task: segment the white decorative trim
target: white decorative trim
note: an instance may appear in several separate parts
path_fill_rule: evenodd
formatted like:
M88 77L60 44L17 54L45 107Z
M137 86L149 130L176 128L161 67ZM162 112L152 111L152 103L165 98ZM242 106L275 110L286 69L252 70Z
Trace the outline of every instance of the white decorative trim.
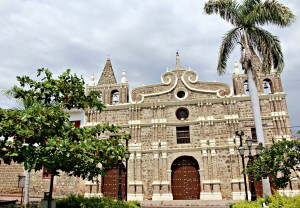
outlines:
M235 155L234 148L234 138L228 138L229 153L231 155Z
M237 114L233 114L231 115L224 115L224 119L226 120L226 123L238 123L239 121L239 115Z
M188 92L185 88L179 87L181 88L177 88L174 92L175 97L179 100L183 100L187 98L188 94ZM185 94L185 96L183 98L179 98L177 95L177 94L179 91L183 91Z
M153 194L152 197L152 201L166 201L173 200L173 195L170 193L166 193L162 194Z
M201 183L206 184L221 184L221 181L219 180L203 180L203 182Z
M143 194L127 194L127 200L130 201L136 200L141 201L143 201Z
M281 111L279 112L271 112L271 116L273 117L273 120L285 120L286 114L286 112L285 111Z
M136 125L141 124L141 120L130 120L129 119L128 124L132 125Z
M200 195L200 200L222 200L222 196L221 192L201 192Z
M202 155L203 156L207 156L207 141L205 140L201 140L200 143L201 143Z
M300 190L278 190L279 194L283 196L294 197L295 195L299 195L300 194Z
M216 150L215 152L216 144L215 139L213 139L209 140L209 141L211 152L211 156L216 156Z
M239 192L232 192L232 200L236 200L240 201L241 200L245 200L245 192L241 192L243 191ZM249 196L252 194L249 192L248 195Z
M182 74L181 79L182 81L187 88L193 91L197 92L201 92L206 93L215 94L219 97L222 98L227 97L231 97L233 94L233 89L230 85L226 83L221 83L228 86L229 86L230 92L231 93L227 96L228 95L222 96L220 95L220 91L223 89L215 90L203 90L194 88L188 85L184 79L184 75L185 77L186 73L190 73L192 71L186 71ZM198 79L198 74L196 73L194 71L192 72L196 74L194 75L196 75L194 80L193 81L189 75L188 77L188 81L191 83L197 83ZM208 83L210 82L205 82Z
M165 123L168 121L164 118L160 119L151 119L151 123Z
M169 85L171 82L172 81L171 78L166 77L167 81L166 81L162 78L168 74L170 74L174 76L175 77L175 81L173 86L171 86L171 88L165 91L157 92L158 93L144 94L140 93L139 95L143 98L139 101L133 103L141 103L143 102L145 97L149 97L159 95L165 94L170 92L177 86L178 80L177 76L172 72L166 72L161 76L161 80L164 85ZM138 89L137 87L136 89Z
M86 193L85 192L84 197L88 197L86 198L91 197L103 197L103 194L101 193Z

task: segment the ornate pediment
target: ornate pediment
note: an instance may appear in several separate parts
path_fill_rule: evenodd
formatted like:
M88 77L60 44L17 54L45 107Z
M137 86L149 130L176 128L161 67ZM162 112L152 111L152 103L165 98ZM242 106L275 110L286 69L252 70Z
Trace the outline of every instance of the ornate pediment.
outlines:
M184 68L179 65L179 57L177 53L176 62L176 67L171 71L165 72L161 77L161 83L159 84L152 85L135 88L132 92L132 101L136 103L149 102L161 101L192 100L204 98L219 98L230 97L234 94L232 88L229 84L218 82L207 82L199 81L197 73L189 69Z

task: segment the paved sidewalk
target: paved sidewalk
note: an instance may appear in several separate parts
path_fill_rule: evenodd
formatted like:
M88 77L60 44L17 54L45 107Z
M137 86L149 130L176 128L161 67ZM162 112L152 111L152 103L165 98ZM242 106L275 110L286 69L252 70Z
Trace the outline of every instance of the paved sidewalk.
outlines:
M212 208L228 208L230 203L236 202L232 200L220 200L216 201L204 200L174 200L172 201L144 201L143 200L141 208L153 208L157 207L166 208L182 208L186 207L193 208L201 208L199 207L207 208L211 207Z

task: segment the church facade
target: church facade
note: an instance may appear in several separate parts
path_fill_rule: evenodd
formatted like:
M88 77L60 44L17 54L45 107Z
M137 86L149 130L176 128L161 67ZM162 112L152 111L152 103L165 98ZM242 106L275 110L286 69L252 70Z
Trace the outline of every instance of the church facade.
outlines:
M109 196L117 198L119 183L118 178L120 169L122 173L122 197L125 198L126 188L125 174L127 171L127 200L178 200L182 199L217 200L228 199L239 200L245 198L245 189L242 171L242 161L237 149L240 145L240 138L236 135L236 131L243 131L244 148L248 136L252 138L253 142L252 154L256 154L253 149L258 146L251 103L247 90L247 76L239 71L238 64L234 63L234 72L232 76L232 85L225 83L199 81L197 72L181 66L179 54L177 52L175 67L161 75L161 83L139 87L129 91L129 83L126 79L126 74L123 70L121 82L117 83L110 58L108 58L98 83L93 75L86 89L101 91L101 98L106 107L102 112L91 110L84 111L72 110L70 120L78 126L92 126L106 122L118 125L121 131L130 134L132 138L127 142L130 155L127 168L125 161L108 170L107 175L100 177L93 182L87 181L62 174L54 180L54 196L65 196L71 193L82 194L89 196ZM292 139L289 116L286 103L286 95L283 90L280 76L274 72L267 74L262 74L259 65L255 65L256 71L255 81L258 88L265 144L269 145L274 141L285 139ZM20 188L17 188L18 176L23 174L23 166L15 164L8 166L1 163L0 195L20 193ZM31 181L30 196L41 196L49 190L49 178L40 171L31 174ZM299 194L299 181L295 179L284 192L288 194ZM258 181L256 185L257 194L262 195L261 185ZM104 135L106 138L113 135Z
M237 149L240 143L235 131L244 131L244 147L246 138L250 136L254 142L252 155L257 144L255 127L250 98L247 92L247 78L246 74L240 74L237 62L234 66L234 72L232 77L233 85L224 83L199 81L196 72L181 66L178 52L174 69L163 73L161 77L161 83L136 88L131 91L131 102L129 98L129 85L123 70L121 83L117 83L109 57L97 85L93 76L87 90L96 90L101 92L102 101L107 107L101 112L85 111L85 125L90 126L108 121L121 127L121 130L130 134L129 149L131 153L128 163L128 200L166 200L189 199L213 200L232 199L236 200L244 199L245 193L241 158L238 153ZM280 77L277 73L263 74L258 66L255 79L259 94L265 142L268 146L273 141L292 138L291 133L289 116L286 104L286 95L283 91ZM100 181L99 195L117 196L108 186L117 187L112 185L111 178L105 176ZM299 181L294 181L287 192L298 192ZM256 184L257 192L262 193L260 185Z

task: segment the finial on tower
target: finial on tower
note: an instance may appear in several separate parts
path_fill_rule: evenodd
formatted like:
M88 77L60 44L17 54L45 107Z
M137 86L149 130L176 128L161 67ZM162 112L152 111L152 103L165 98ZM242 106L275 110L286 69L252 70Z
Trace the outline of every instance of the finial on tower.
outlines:
M126 77L126 73L124 69L122 72L121 84L123 84L127 83Z
M94 72L90 78L89 86L91 86L89 87L95 86L95 79Z
M177 49L176 56L176 68L179 68L180 66L180 59L178 50Z
M239 75L240 73L238 66L238 64L236 60L234 63L234 73L235 75Z

